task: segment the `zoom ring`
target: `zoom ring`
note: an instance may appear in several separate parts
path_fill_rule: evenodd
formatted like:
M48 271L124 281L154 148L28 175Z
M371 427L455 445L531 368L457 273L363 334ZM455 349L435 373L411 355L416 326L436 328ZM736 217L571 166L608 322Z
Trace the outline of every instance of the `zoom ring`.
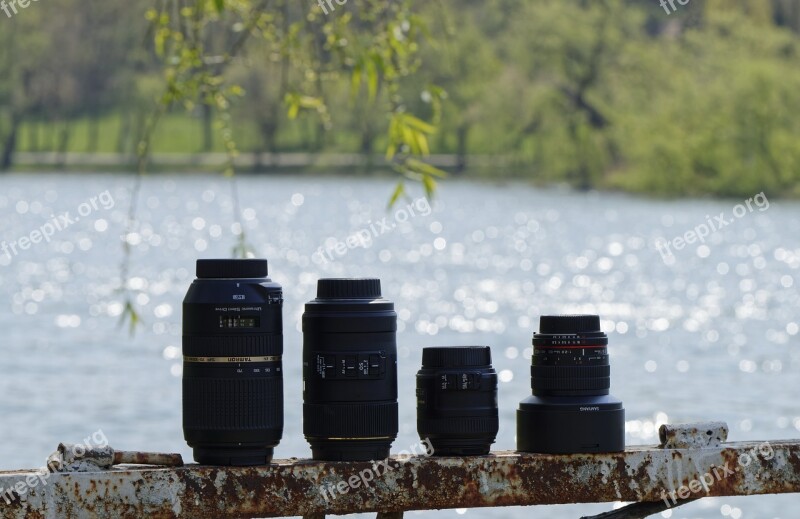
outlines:
M307 437L324 438L362 438L395 437L399 429L398 418L398 405L396 401L387 403L351 404L313 404L307 403L303 405L304 425L304 433Z
M497 433L499 426L499 421L497 416L492 417L480 417L438 418L434 419L428 418L422 418L418 419L418 431L423 435L437 435L444 434L450 436L456 437L460 435L483 434L489 434L493 435ZM454 429L458 434L453 433Z
M215 336L183 336L182 346L184 356L214 357L219 356L277 356L283 354L283 334L260 334L258 335Z
M535 365L531 366L531 375L534 379L539 378L567 378L571 379L576 378L587 378L610 377L610 365L604 365L578 366L571 366Z
M190 378L183 379L183 392L185 396L183 402L184 428L198 430L234 431L268 429L280 429L283 425L283 382L281 378L255 378L236 380L230 379Z
M554 392L561 391L584 391L607 390L610 388L610 377L597 377L599 378L577 379L568 379L538 378L532 379L532 388L535 394L540 391Z

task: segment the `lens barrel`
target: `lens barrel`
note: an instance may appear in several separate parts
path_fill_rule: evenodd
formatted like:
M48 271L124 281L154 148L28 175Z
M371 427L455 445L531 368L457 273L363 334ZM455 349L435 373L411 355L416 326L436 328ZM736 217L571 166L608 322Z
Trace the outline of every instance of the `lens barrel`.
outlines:
M212 465L256 465L269 463L283 432L283 391L282 368L283 341L282 328L282 287L268 278L267 260L197 260L197 278L190 287L183 304L183 426L185 439L192 449L195 462Z
M531 373L532 396L522 401L517 412L517 449L524 452L561 453L615 452L624 450L624 411L622 402L609 395L610 383L610 368L607 350L608 338L601 330L599 315L560 315L540 317L540 331L534 334Z
M469 346L465 347L429 347L423 349L421 370L417 373L417 429L422 440L428 439L433 447L433 455L442 456L487 455L499 429L497 393L498 377L491 363L491 349L487 346Z
M381 297L380 279L322 279L318 281L317 298L307 303L303 317L303 429L314 459L333 461L367 461L387 458L392 444L398 433L396 314L393 303Z

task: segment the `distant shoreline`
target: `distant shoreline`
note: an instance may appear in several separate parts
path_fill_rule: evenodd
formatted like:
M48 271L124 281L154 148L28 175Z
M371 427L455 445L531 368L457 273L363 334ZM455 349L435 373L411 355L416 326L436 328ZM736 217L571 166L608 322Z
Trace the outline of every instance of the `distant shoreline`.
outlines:
M382 154L367 155L355 153L311 153L299 152L257 153L239 153L235 161L237 167L243 170L262 171L293 169L297 168L312 170L350 168L391 169L391 165ZM11 171L27 170L31 168L57 168L61 169L90 168L114 168L136 170L136 156L129 154L110 153L50 152L16 152L15 163ZM165 169L181 169L185 168L219 170L223 168L227 160L227 154L217 153L157 153L152 155L150 162L154 171ZM513 158L506 156L474 155L468 156L465 163L459 164L460 158L454 154L436 154L425 158L430 164L452 172L465 167L470 170L499 168L511 170L514 165Z
M509 155L470 155L465 158L454 154L433 154L426 158L427 162L447 172L450 176L442 181L443 186L455 179L497 183L521 182L541 187L564 188L577 191L615 193L660 200L697 199L735 200L750 193L697 193L684 196L633 189L607 182L581 189L566 182L555 180L545 174L530 174L531 166ZM355 153L315 153L299 152L259 153L239 153L235 161L237 175L276 175L285 174L350 176L354 178L399 178L391 163L381 154L366 155ZM6 173L29 174L63 172L74 174L115 173L135 174L137 160L134 155L117 153L51 152L16 152L14 167L5 171L0 170L0 178ZM175 173L222 174L226 166L227 155L219 152L205 153L157 153L152 155L146 172L153 175ZM771 199L798 200L800 191L765 193Z

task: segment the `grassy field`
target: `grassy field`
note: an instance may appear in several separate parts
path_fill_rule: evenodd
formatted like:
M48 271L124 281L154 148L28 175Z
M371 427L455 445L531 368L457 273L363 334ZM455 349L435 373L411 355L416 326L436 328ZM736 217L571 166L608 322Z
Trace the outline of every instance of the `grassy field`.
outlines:
M90 118L81 118L62 123L36 122L22 124L17 151L24 152L43 152L60 151L80 153L133 153L136 143L134 138L143 122L142 117L113 114L99 118L92 126ZM212 147L204 150L204 126L201 118L182 113L174 113L164 117L157 128L153 144L153 153L175 153L192 154L206 152L225 152L217 127L212 127ZM301 119L286 124L277 135L276 144L277 152L309 151L315 141L315 122L310 119ZM240 150L245 152L264 151L259 132L254 123L246 123L234 128L234 137ZM348 132L338 132L334 130L324 133L324 150L334 152L358 152L358 136ZM69 133L65 148L61 149L60 143L65 127ZM381 152L381 139L376 139L375 152ZM95 146L90 146L91 133L96 132Z

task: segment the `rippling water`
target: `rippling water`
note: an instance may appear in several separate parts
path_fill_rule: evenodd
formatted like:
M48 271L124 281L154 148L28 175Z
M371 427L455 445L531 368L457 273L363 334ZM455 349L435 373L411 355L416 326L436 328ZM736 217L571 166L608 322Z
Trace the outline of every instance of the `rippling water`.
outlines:
M285 287L285 339L286 429L276 457L308 456L301 426L300 317L304 302L314 297L316 279L325 276L380 276L385 296L395 301L399 313L400 433L393 450L406 449L416 441L413 381L424 345L491 344L500 380L501 430L494 449L514 449L516 404L529 393L530 339L540 313L597 312L610 336L613 394L625 402L629 445L655 443L659 423L717 419L729 422L732 440L762 440L800 437L800 364L798 294L800 259L800 204L781 201L735 210L740 201L652 201L618 195L535 189L521 184L498 185L446 181L432 209L419 199L385 212L392 181L279 176L238 179L245 235L260 255L269 258L271 277ZM123 306L118 292L123 232L132 179L122 175L0 175L0 240L18 243L16 253L0 251L1 337L0 381L2 429L1 469L38 467L60 441L79 441L100 428L117 449L177 451L190 458L180 427L180 306L198 257L229 257L240 229L233 221L229 181L214 176L158 176L144 179L137 230L126 238L133 249L130 284L145 321L133 339L117 325ZM796 514L797 496L708 499L673 511L672 517L789 518ZM466 510L423 513L432 517L571 517L608 510L610 505L572 505L563 507ZM701 242L688 245L665 262L655 243L681 235L723 212L731 223ZM346 248L346 254L314 255L365 228L377 230L368 247ZM18 242L55 218L64 229L22 251Z

